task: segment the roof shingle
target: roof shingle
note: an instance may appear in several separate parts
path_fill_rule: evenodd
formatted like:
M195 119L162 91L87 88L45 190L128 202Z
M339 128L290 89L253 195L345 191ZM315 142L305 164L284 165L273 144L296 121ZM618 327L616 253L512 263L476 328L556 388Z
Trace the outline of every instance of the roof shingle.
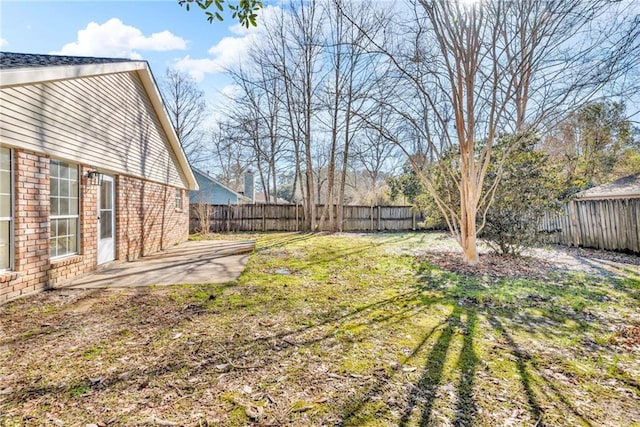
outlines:
M640 173L628 176L627 176L606 184L601 185L582 192L577 195L579 199L593 199L616 198L621 198L636 197L640 196Z
M88 57L38 54L33 54L6 52L0 52L0 69L22 68L31 67L63 66L68 65L82 65L127 62L135 61L134 60L123 58L110 58Z

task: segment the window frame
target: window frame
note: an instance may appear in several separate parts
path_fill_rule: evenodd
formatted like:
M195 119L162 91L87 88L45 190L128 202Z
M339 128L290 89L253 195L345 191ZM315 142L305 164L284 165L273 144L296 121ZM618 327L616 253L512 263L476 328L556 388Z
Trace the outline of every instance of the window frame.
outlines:
M80 175L81 171L79 164L62 160L55 159L51 158L50 161L50 165L55 162L59 165L63 164L76 169L76 178L77 186L76 201L77 205L76 214L52 215L51 202L52 195L50 191L49 202L50 200L49 225L49 256L51 260L55 260L62 259L80 254L81 249L80 214L80 209L81 205L80 200L82 180ZM76 232L75 233L75 251L66 253L53 255L52 252L53 248L52 241L55 238L59 238L56 227L56 236L54 236L53 229L54 221L63 220L67 220L70 219L75 219ZM51 184L53 177L50 166L49 177L49 183ZM56 178L60 181L60 175L58 174Z
M10 217L0 217L0 222L9 222L9 234L8 266L5 268L0 268L0 273L8 272L14 270L15 254L15 182L14 170L15 172L14 149L7 147L0 147L0 150L7 149L9 157L9 178L10 182L9 189Z

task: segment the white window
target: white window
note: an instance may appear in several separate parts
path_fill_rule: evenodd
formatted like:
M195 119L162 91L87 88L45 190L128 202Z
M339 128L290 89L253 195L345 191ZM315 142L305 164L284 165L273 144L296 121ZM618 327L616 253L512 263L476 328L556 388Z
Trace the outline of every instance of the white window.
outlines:
M12 162L12 151L8 148L1 147L0 150L0 271L12 269L13 243L13 221Z
M182 210L182 190L178 189L176 189L175 192L175 198L176 206L176 210Z
M78 166L51 159L50 165L50 203L51 207L50 226L50 254L52 258L78 253L79 227L79 193Z

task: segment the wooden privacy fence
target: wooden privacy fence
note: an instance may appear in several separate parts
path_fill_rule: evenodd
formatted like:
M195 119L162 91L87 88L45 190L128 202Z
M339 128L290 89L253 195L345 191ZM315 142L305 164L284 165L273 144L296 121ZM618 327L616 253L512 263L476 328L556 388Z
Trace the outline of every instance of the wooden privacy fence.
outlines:
M547 213L540 223L540 231L548 233L548 242L561 244L640 253L640 198L630 198L628 199L581 200L572 201L564 205L559 213Z
M190 214L190 232L199 232L207 228L212 232L247 231L303 231L305 228L304 213L301 205L258 204L234 205L212 205L192 204ZM416 215L412 206L344 206L342 231L399 231L412 230L416 228ZM317 205L318 215L316 220L318 224L324 205ZM328 215L325 220L321 231L328 231ZM337 206L333 205L334 217L337 217Z

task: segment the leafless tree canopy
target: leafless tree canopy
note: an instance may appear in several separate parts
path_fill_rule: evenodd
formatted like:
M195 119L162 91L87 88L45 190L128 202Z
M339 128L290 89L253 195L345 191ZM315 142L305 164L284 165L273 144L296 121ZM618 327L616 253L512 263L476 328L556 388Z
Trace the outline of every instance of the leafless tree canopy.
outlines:
M228 123L239 143L251 151L263 188L275 195L282 184L279 176L286 175L294 180L292 192L304 205L309 229L315 229L316 200L326 205L338 204L337 214L331 209L325 209L317 216L339 231L343 219L340 207L354 178L366 169L374 189L382 182L378 179L396 163L390 160L401 150L433 196L462 247L468 264L478 262L476 239L499 178L488 191L483 186L495 142L502 135L530 132L545 133L570 111L601 97L620 99L637 93L640 85L640 21L637 4L629 0L521 0L415 0L385 3L337 0L294 0L280 4L276 15L261 21L260 40L240 67L229 71L239 90L228 111ZM457 193L456 197L442 197L435 189L429 171L437 170Z
M178 137L187 156L191 163L197 163L203 160L206 151L204 139L203 122L206 117L207 107L203 91L199 89L194 80L185 73L169 68L166 72L160 86L164 101Z

